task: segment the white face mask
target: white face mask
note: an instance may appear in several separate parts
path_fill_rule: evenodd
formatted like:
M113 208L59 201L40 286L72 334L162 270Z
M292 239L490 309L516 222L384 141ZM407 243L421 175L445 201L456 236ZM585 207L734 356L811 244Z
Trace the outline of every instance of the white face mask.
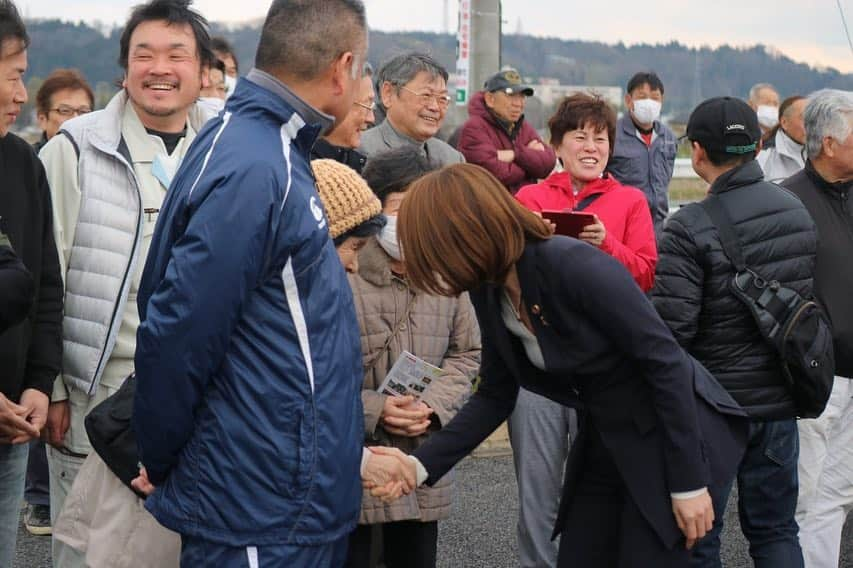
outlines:
M632 101L634 106L632 113L637 122L641 124L651 124L659 118L662 106L662 103L651 99L640 99Z
M768 129L775 127L778 123L779 108L775 106L765 105L759 105L757 108L757 117L760 125L765 128Z
M387 223L380 232L377 238L379 245L384 249L387 254L396 260L403 261L403 256L397 238L397 215L386 215Z
M204 106L212 110L213 112L218 113L224 109L225 104L225 100L217 97L200 97L199 102Z
M233 94L237 84L237 78L232 77L227 74L224 79L226 90L226 100Z

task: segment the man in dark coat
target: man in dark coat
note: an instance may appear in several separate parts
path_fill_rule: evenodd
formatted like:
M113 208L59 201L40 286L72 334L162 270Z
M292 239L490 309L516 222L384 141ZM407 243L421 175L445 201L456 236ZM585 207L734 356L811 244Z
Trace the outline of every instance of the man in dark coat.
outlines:
M0 232L8 234L8 240L31 275L34 285L34 302L21 322L4 331L0 337L0 566L11 566L14 555L17 526L24 486L29 441L37 437L46 420L52 383L59 371L61 355L62 284L53 233L50 195L43 167L29 145L9 131L27 98L23 77L27 66L28 35L15 5L9 0L0 0L0 103L0 226ZM4 301L8 299L5 285L0 294Z
M518 72L511 69L494 74L485 84L484 90L474 96L469 104L469 118L461 130L457 147L468 162L482 166L495 176L513 193L525 185L536 183L550 174L554 167L556 160L554 149L543 142L533 127L524 120L524 110L526 98L533 95L533 88L523 84Z
M781 370L780 359L773 347L763 338L748 308L729 291L734 269L721 247L719 231L699 203L680 208L667 222L660 245L653 298L655 306L681 345L708 368L750 416L750 442L738 469L739 508L742 529L750 544L750 552L757 566L780 568L804 566L794 516L798 494L797 471L798 437L794 403ZM755 156L761 133L755 114L742 100L721 96L702 103L691 113L686 133L692 144L693 169L711 186L709 199L717 199L728 213L748 267L799 292L806 297L811 296L817 236L811 218L799 200L774 184L765 181ZM713 530L697 546L692 559L692 566L719 566L719 537L730 487L714 493L716 517Z
M815 293L832 322L836 368L833 388L827 407L819 418L799 421L800 449L799 472L800 489L797 507L797 520L800 526L806 566L823 567L838 566L843 525L853 506L853 373L853 302L849 291L853 288L853 265L849 262L853 247L853 214L850 195L853 183L853 95L849 91L821 90L810 96L804 114L807 160L804 169L781 183L802 200L815 222L820 236L815 270Z

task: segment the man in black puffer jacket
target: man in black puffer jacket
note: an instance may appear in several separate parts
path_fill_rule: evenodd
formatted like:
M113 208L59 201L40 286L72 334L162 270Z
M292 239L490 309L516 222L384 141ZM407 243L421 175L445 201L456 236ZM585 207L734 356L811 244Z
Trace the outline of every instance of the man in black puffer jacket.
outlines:
M836 377L827 407L819 418L799 421L800 445L799 479L800 489L797 511L797 520L801 528L804 556L808 567L836 567L839 563L843 525L853 506L853 297L853 264L849 261L853 250L853 140L853 92L827 89L809 95L804 116L807 158L805 168L781 183L801 199L816 223L820 236L815 276L816 294L832 322Z
M795 405L783 377L778 354L762 336L750 311L729 291L734 268L722 249L718 231L701 205L692 203L675 213L666 224L660 246L653 302L681 345L706 366L752 418L749 446L738 471L740 521L756 566L780 568L804 566L796 522L798 438ZM743 101L725 96L705 101L696 108L689 119L687 135L692 144L693 169L711 186L710 193L719 197L731 220L748 265L768 279L775 279L808 297L812 296L817 237L813 221L800 201L786 190L763 180L763 174L755 158L761 134L755 113ZM716 517L713 530L696 546L691 566L719 566L719 538L728 491L724 487L714 504Z

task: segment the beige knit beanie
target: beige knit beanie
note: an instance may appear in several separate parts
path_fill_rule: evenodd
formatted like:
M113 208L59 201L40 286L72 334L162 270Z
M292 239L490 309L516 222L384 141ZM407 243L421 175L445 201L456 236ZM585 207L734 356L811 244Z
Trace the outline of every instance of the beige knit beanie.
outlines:
M333 239L351 230L381 213L381 203L364 180L358 173L346 165L330 159L320 159L311 161L319 193L327 214L329 224L330 234Z

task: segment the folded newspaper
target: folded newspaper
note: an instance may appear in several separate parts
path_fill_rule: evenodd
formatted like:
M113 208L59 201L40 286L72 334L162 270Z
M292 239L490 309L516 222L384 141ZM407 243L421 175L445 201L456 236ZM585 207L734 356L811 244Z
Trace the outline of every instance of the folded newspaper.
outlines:
M377 391L390 396L401 396L412 395L416 400L420 398L431 383L439 378L444 374L443 370L430 364L406 351L403 351L388 373Z

